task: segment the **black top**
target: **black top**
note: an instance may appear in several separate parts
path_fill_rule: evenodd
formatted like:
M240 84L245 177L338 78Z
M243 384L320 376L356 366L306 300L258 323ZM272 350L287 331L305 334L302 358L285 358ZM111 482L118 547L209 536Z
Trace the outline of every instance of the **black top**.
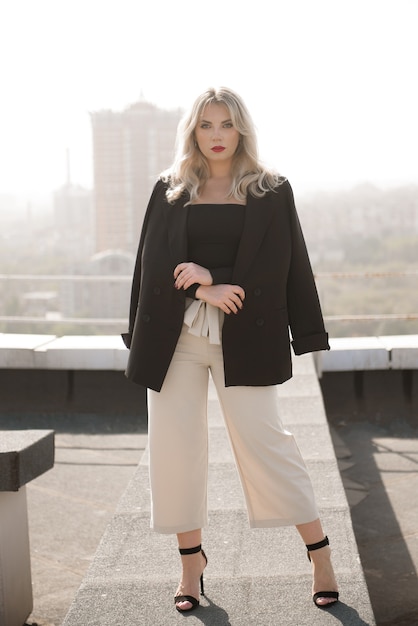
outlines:
M189 206L187 225L188 249L188 261L196 263L208 269L211 273L213 280L213 284L230 283L234 264L244 224L245 212L245 205L230 204L197 204ZM194 297L199 284L195 284L186 291L188 297Z

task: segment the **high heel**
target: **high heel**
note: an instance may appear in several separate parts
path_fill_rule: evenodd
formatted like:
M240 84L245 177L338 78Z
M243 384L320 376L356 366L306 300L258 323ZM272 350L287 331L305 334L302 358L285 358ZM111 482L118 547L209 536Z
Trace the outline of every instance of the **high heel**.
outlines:
M191 611L197 608L200 604L199 600L189 595L179 595L174 597L176 608L179 612L186 612ZM180 555L186 555L195 554L201 552L207 564L207 559L206 555L204 551L201 547L201 544L192 548L179 548ZM191 603L191 607L187 609L183 609L178 606L178 602L187 602ZM204 587L203 572L200 577L200 591L201 595L204 595Z
M328 608L333 605L337 603L339 598L339 592L333 591L321 591L313 594L313 601L316 606L320 608ZM311 561L310 552L317 550L329 545L329 540L326 535L323 540L314 544L306 545L307 550L307 554L309 561ZM318 604L317 601L320 598L330 598L335 599L335 602L324 604Z

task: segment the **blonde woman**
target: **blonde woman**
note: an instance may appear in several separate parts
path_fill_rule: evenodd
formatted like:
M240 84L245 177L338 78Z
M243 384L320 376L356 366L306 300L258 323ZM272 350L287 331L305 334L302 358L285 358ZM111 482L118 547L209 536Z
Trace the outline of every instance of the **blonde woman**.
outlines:
M276 527L295 524L313 561L313 600L318 607L329 607L338 600L337 585L330 559L330 549L320 521L309 476L291 433L283 429L278 413L276 385L291 378L290 327L295 355L329 348L318 297L289 182L259 162L254 126L243 100L229 88L211 89L199 96L179 128L177 154L174 164L156 183L145 215L132 286L129 332L122 336L130 349L127 378L148 388L150 475L152 506L151 525L156 532L176 534L182 562L181 580L175 595L175 608L183 613L199 606L199 586L203 594L203 571L208 560L201 546L201 530L207 523L206 483L207 475L207 388L209 371L214 380L232 445L246 501L250 527Z

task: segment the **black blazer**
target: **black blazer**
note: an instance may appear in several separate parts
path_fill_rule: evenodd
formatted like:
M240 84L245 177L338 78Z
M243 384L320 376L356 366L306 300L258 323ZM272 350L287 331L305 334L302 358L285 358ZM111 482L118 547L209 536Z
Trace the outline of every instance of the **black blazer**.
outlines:
M329 349L328 336L325 330L315 284L290 185L286 179L275 191L268 192L261 200L249 195L246 206L244 227L233 271L232 284L240 285L246 292L243 309L236 314L225 315L222 338L226 386L246 385L259 386L278 384L290 378L292 374L289 327L292 335L292 344L295 354ZM133 279L130 310L129 332L121 336L130 351L126 373L127 377L134 382L158 391L162 386L182 328L185 306L185 291L175 289L173 272L176 265L187 260L187 193L173 205L164 198L167 184L160 180L155 186L145 215Z

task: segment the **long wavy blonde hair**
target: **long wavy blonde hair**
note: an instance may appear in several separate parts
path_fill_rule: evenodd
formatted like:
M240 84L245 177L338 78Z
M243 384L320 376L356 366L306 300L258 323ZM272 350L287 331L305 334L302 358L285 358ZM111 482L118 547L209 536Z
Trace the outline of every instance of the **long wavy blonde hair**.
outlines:
M176 156L172 166L162 174L162 178L168 183L167 198L170 203L174 203L184 192L188 192L190 197L188 204L192 203L199 197L199 193L209 177L209 166L207 160L198 148L195 138L195 130L207 106L213 103L223 104L228 108L232 123L240 134L240 141L232 160L232 182L229 196L240 202L245 202L248 193L256 197L262 197L270 190L277 188L285 179L276 172L263 166L259 161L256 134L254 125L246 106L240 96L230 89L225 87L210 88L198 97L190 110L182 119L178 128L176 144Z

